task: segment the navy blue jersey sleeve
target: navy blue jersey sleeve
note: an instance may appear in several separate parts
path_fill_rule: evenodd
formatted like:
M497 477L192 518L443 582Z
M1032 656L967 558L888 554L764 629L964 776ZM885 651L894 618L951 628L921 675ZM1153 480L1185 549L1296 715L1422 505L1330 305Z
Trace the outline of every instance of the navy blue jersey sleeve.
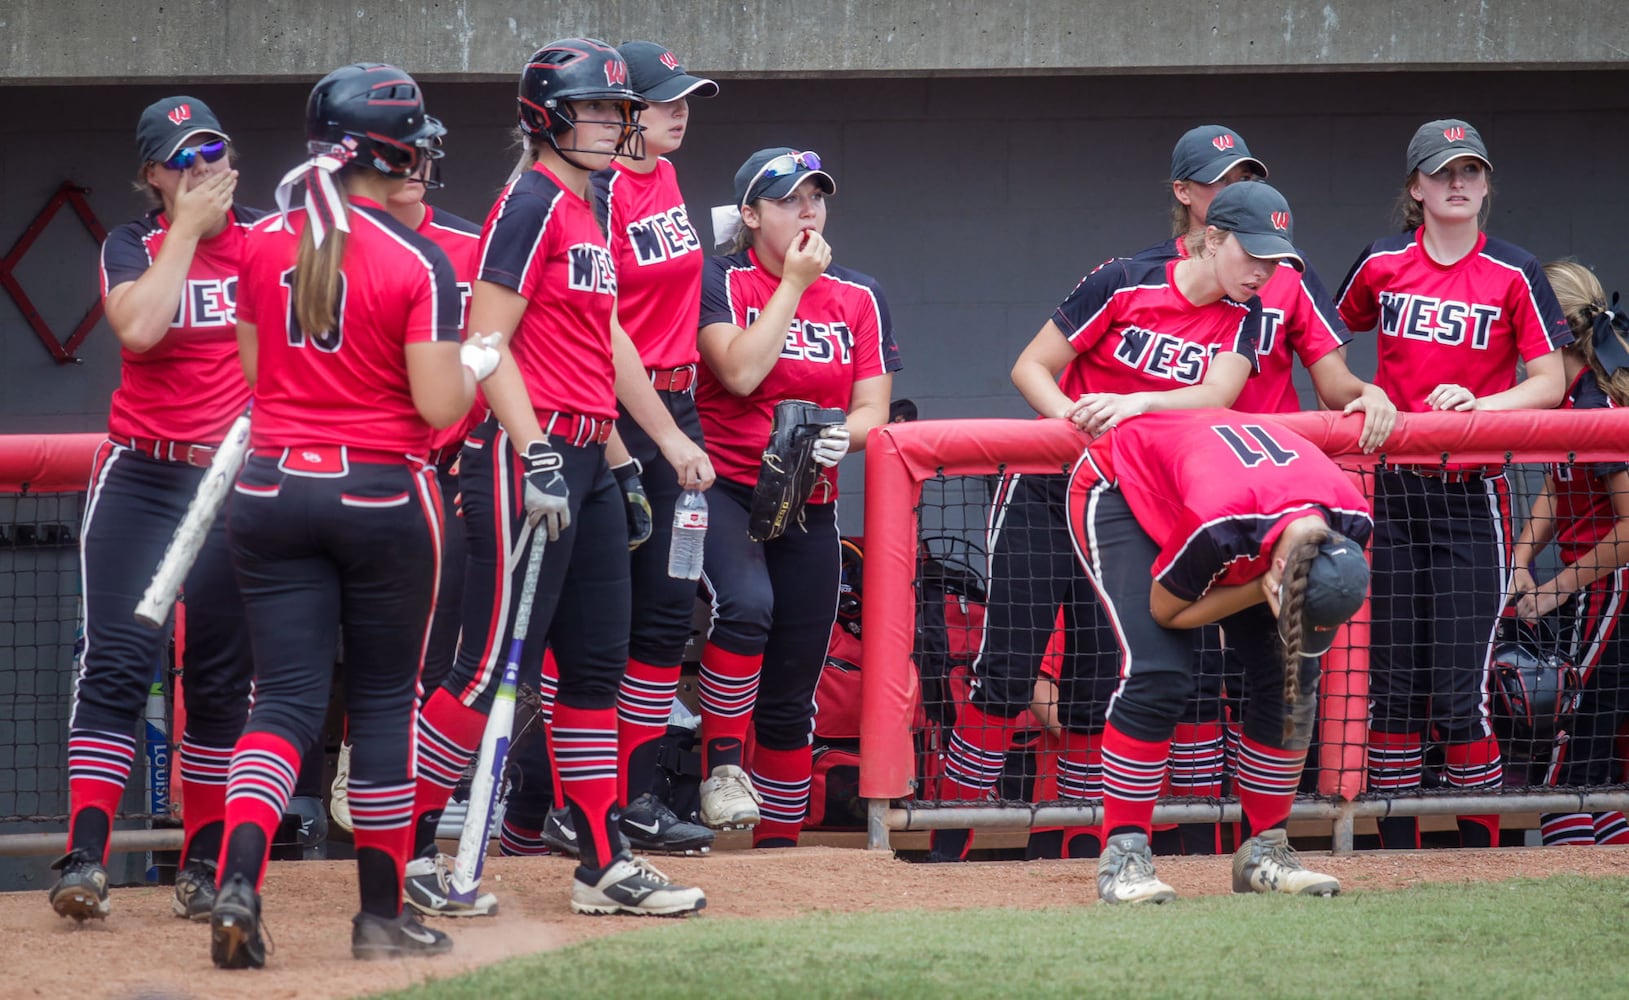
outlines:
M427 246L423 251L431 263L435 298L435 340L459 342L462 338L464 294L450 259L442 249L431 241L423 240Z
M891 313L882 289L874 280L870 280L870 285L877 304L881 331L881 350L884 370L892 373L903 369L903 363L892 326Z
M1336 339L1343 345L1350 343L1353 337L1342 320L1331 296L1315 269L1308 264L1301 276L1301 283L1306 295L1317 315L1323 319Z
M1161 263L1182 256L1177 247L1177 238L1173 237L1160 243L1140 251L1133 255L1132 259L1136 261L1148 261Z
M1244 313L1230 348L1234 352L1245 356L1250 363L1253 371L1260 371L1259 357L1257 351L1260 341L1263 322L1263 308L1259 296L1252 296L1248 302L1243 305Z
M147 242L150 237L159 231L155 213L142 220L121 225L109 234L103 245L100 262L103 294L119 285L139 279L153 263Z
M750 267L745 253L737 255L709 257L703 275L701 306L698 328L718 323L737 324L737 320L729 295L729 276L732 271Z
M604 232L608 234L613 231L611 223L612 201L612 191L618 172L612 167L592 173L590 178L591 184L590 195L595 216Z
M1104 263L1082 279L1055 311L1051 318L1067 338L1072 339L1088 327L1103 320L1116 292L1126 287L1132 279L1129 259L1116 258Z
M547 226L559 193L552 198L523 186L538 175L524 175L504 196L502 207L493 222L481 257L478 279L498 284L528 296L546 253Z

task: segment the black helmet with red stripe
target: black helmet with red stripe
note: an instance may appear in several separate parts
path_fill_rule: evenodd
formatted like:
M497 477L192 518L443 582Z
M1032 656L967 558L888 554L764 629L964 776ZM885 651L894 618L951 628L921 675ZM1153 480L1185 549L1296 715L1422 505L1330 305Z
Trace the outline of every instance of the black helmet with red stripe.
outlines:
M553 42L534 53L523 68L519 83L519 126L524 133L533 138L546 138L559 152L558 138L577 126L567 105L588 101L613 101L623 105L623 133L618 142L618 153L626 152L630 139L639 132L637 113L646 107L646 103L629 87L627 63L615 48L600 40L588 38L570 38Z
M316 84L308 99L306 117L308 148L313 155L333 155L345 162L359 162L393 178L412 175L424 158L440 158L439 139L447 132L440 121L426 113L421 89L409 74L393 65L378 63L361 63L338 68Z

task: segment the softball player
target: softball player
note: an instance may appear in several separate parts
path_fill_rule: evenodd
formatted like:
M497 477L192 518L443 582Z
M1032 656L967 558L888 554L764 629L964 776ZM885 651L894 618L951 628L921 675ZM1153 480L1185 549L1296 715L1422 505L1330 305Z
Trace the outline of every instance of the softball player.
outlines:
M1016 386L1042 417L1066 417L1091 434L1102 433L1126 417L1145 411L1227 406L1234 401L1252 372L1262 316L1256 293L1279 266L1276 248L1255 257L1246 247L1280 231L1273 220L1277 212L1288 232L1289 208L1271 187L1251 184L1226 188L1213 205L1200 256L1162 261L1113 259L1085 277L1021 354L1011 373ZM1067 526L1062 521L1066 477L1010 476L991 513L991 589L973 696L961 713L942 762L941 797L957 800L983 799L995 782L1012 737L1015 721L1027 708L1058 604L1066 601L1075 619L1060 683L1060 712L1065 728L1059 787L1065 798L1083 798L1093 785L1099 731L1112 671L1096 662L1111 640L1101 610L1068 560ZM966 831L935 831L932 856L942 861L964 858L971 841Z
M471 330L502 333L501 365L483 388L493 414L470 434L459 460L468 547L462 635L452 670L424 707L419 744L416 847L433 852L435 823L453 787L476 752L503 666L527 545L547 545L523 661L527 671L536 671L546 642L559 660L560 680L552 721L555 765L581 848L570 906L583 913L680 914L705 906L701 890L675 885L643 861L633 858L618 839L616 697L627 662L629 624L629 517L625 489L606 462L617 403L616 266L592 206L590 176L627 150L642 102L626 85L627 65L613 47L592 39L566 39L541 48L527 61L519 81L520 125L528 139L519 174L505 189L486 220L470 317ZM687 477L705 456L686 439L668 460Z
M728 254L710 259L703 279L699 347L704 362L696 400L707 446L721 477L710 502L703 580L714 607L700 675L702 761L701 818L710 827L754 826L754 847L795 846L807 810L811 773L813 698L837 610L841 546L836 521L837 465L845 453L863 448L867 432L888 421L892 376L901 366L886 300L874 278L831 263L832 250L822 235L835 182L814 152L775 147L754 152L734 174L734 205L714 211L718 242L731 241ZM777 401L792 397L847 411L847 422L823 430L814 457L823 467L800 526L762 544L747 537L748 512ZM755 737L749 778L742 759L749 724Z
M706 827L680 820L651 790L656 774L656 740L666 734L698 590L693 581L670 577L667 568L675 505L683 490L711 485L711 464L694 470L684 483L658 443L661 435L678 435L700 448L703 439L694 399L698 354L696 343L704 253L667 156L680 148L689 122L689 97L715 97L718 84L689 74L669 50L653 42L633 41L617 47L628 66L629 86L648 105L640 114L642 148L593 175L596 208L607 231L618 274L618 319L637 351L640 368L662 410L635 420L625 405L618 406L617 428L650 503L652 535L631 554L632 620L627 667L617 697L619 798L622 834L636 850L687 853L707 850L715 837ZM558 850L575 853L569 813L560 809L539 831L517 830L509 817L537 816L549 789L539 780L512 791L505 817L506 850L522 851L527 841L541 841ZM660 434L647 433L642 423L660 428Z
M68 853L52 866L62 873L49 894L54 911L80 921L109 913L106 864L111 826L137 751L133 733L166 643L165 633L138 625L132 614L226 431L249 401L233 335L240 263L247 229L262 213L233 204L237 173L231 166L229 138L208 106L195 98L176 95L146 107L138 124L139 179L159 205L143 219L117 228L103 246L100 277L106 315L122 349L121 383L111 399L108 439L95 456L81 538L86 644L75 688L68 747L70 811ZM180 781L186 804L184 841L173 906L176 916L203 920L212 906L225 803L227 762L246 715L251 662L222 519L213 527L185 583L187 631L183 660L186 724L180 746Z
M1258 292L1262 305L1262 322L1256 357L1258 370L1248 381L1231 408L1248 413L1296 412L1301 408L1291 375L1296 357L1311 377L1322 404L1331 409L1342 409L1364 397L1365 424L1359 443L1371 452L1389 436L1397 411L1382 390L1355 377L1345 365L1343 346L1351 339L1319 277L1309 265L1304 272L1283 263ZM1242 135L1224 125L1202 125L1185 132L1173 149L1170 176L1173 204L1173 238L1139 254L1138 259L1165 260L1187 256L1204 232L1210 202L1227 184L1268 178L1266 165L1252 156ZM1235 658L1224 650L1219 628L1201 629L1200 669L1196 669L1199 690L1172 743L1172 793L1217 798L1222 794L1225 755L1221 708L1223 686L1235 697L1243 680ZM1220 848L1216 824L1183 824L1183 845L1195 853L1214 853ZM1237 725L1230 726L1230 744L1236 746Z
M1549 784L1573 787L1613 783L1616 734L1629 708L1629 693L1621 684L1629 652L1620 622L1629 582L1629 465L1620 462L1584 467L1558 464L1549 476L1514 547L1511 594L1523 619L1556 618L1569 644L1569 659L1582 671L1585 690L1576 719L1546 778ZM1566 260L1543 266L1575 339L1562 353L1568 387L1564 409L1606 409L1629 406L1629 343L1619 331L1629 329L1629 323L1609 309L1597 278L1584 266ZM1629 825L1620 811L1600 813L1554 813L1541 816L1544 844L1629 844ZM1536 585L1531 569L1533 559L1552 541L1557 546L1562 567L1554 577Z
M410 840L417 682L441 558L442 511L427 453L433 428L461 420L474 397L476 381L496 367L496 351L476 343L459 347L460 298L451 264L439 247L395 220L384 206L435 148L443 126L426 112L417 84L394 65L360 64L337 69L313 87L305 114L312 159L286 174L277 196L280 207L303 182L306 208L282 211L250 232L241 287L239 338L243 368L256 393L251 455L239 477L229 518L234 562L243 591L256 664L254 708L231 759L220 889L212 913L211 958L222 969L264 965L259 896L271 839L307 748L318 738L327 707L335 645L342 637L347 711L353 748L348 796L355 834L360 910L353 920L352 953L363 959L446 952L452 942L402 909L402 881Z
M1362 606L1369 579L1361 547L1373 530L1367 502L1342 471L1308 441L1263 418L1223 409L1141 416L1090 445L1071 477L1069 521L1078 557L1115 628L1123 657L1102 740L1105 848L1098 865L1098 896L1107 903L1167 902L1176 895L1155 873L1148 841L1152 811L1164 781L1172 733L1193 685L1193 627L1220 620L1244 665L1248 695L1244 705L1238 793L1251 836L1233 857L1234 891L1328 895L1339 892L1338 880L1302 868L1284 834L1315 723L1319 658L1330 646L1337 628Z
M1490 189L1491 160L1475 127L1453 119L1428 122L1417 130L1408 147L1402 203L1407 231L1372 243L1358 258L1336 299L1341 317L1352 331L1378 330L1376 383L1406 412L1552 408L1566 390L1560 348L1573 340L1548 282L1532 255L1480 231ZM1455 788L1498 788L1502 783L1501 755L1489 723L1489 652L1507 584L1509 539L1508 488L1501 466L1409 466L1376 472L1373 490L1377 520L1373 567L1369 789L1404 794L1420 786L1423 731L1433 725L1444 743L1447 781ZM1465 847L1497 846L1499 821L1495 815L1459 817L1460 838ZM1379 822L1384 847L1419 847L1417 822L1410 816ZM1514 368L1518 356L1526 362L1527 379L1517 385Z

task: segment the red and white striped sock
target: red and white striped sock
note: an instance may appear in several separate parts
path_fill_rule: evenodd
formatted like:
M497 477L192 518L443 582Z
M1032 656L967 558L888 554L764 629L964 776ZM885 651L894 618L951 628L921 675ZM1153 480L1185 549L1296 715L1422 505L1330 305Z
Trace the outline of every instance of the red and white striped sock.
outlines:
M1147 835L1151 832L1153 810L1165 780L1170 740L1143 741L1124 734L1111 722L1105 727L1102 742L1104 804L1104 837L1108 838L1123 830L1136 829Z
M1629 844L1629 821L1620 810L1594 814L1593 823L1595 842L1600 845L1616 845Z
M566 799L557 760L553 723L559 688L559 666L551 648L545 650L540 673L539 692L540 698L539 719L543 724L543 731L550 768L551 790L552 801L557 804L565 803Z
M1502 786L1502 759L1497 742L1490 735L1473 742L1444 745L1445 773L1449 786L1465 789L1497 789ZM1499 843L1500 817L1498 813L1459 816L1462 847L1497 847Z
M1063 800L1103 801L1103 763L1102 750L1103 734L1082 734L1065 730L1063 735L1062 748L1058 756L1058 797ZM1064 831L1064 858L1095 857L1101 850L1103 828L1099 825L1066 827Z
M210 746L195 742L190 736L183 736L179 751L179 778L184 804L184 841L181 856L183 863L197 857L212 860L218 855L223 832L220 826L206 831L212 825L224 824L229 770L234 748Z
M1237 793L1246 823L1253 834L1272 829L1285 821L1289 816L1305 765L1306 750L1294 751L1271 747L1242 736L1240 745L1237 786Z
M565 797L556 802L568 802L572 808L583 865L590 868L602 868L611 863L618 846L610 827L616 796L617 741L615 708L582 708L557 702L553 721L555 768Z
M702 721L701 730L704 779L715 767L727 764L741 765L745 741L757 695L763 655L746 655L729 652L709 643L703 649L699 682L699 692Z
M225 830L220 866L221 884L236 873L251 878L258 892L262 886L271 844L297 780L302 754L292 743L280 736L269 732L246 732L236 743L229 770L225 815ZM235 831L244 826L256 827L261 835L259 858L233 857L232 843Z
M1544 846L1593 846L1597 843L1593 818L1589 813L1574 812L1570 813L1546 813L1541 815L1541 837Z
M354 840L359 861L363 861L365 852L376 852L373 858L359 865L359 891L362 911L389 918L400 913L403 871L411 850L415 796L415 784L411 782L372 782L359 779L353 775L348 782L348 798L353 822Z
M469 763L477 757L486 721L484 714L464 704L443 688L435 691L423 708L418 725L413 818L416 825L426 814L442 812ZM417 843L419 849L428 848L428 843Z
M812 765L812 747L806 746L791 750L775 750L759 745L753 749L751 781L762 798L760 822L753 828L753 842L756 847L767 841L776 841L778 846L796 845L808 807Z
M501 826L499 846L500 853L505 856L547 856L552 854L551 848L541 839L541 830L529 828L519 824L506 815Z
M623 804L649 791L655 774L654 743L666 734L670 715L679 684L681 665L662 667L630 659L618 692L617 702L619 777L618 801Z
M977 704L970 701L960 707L957 722L941 755L940 766L939 799L956 801L974 801L984 799L999 779L1016 730L1015 721L986 713Z
M135 741L132 735L75 728L70 732L68 744L68 762L70 805L68 849L87 849L105 865L108 858L111 827L131 771L135 755ZM101 815L87 818L86 810L93 810Z

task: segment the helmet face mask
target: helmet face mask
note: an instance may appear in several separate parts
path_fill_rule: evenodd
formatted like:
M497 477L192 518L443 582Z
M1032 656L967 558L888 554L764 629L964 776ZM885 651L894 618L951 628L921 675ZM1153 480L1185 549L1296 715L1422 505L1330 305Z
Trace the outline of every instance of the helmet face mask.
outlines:
M610 101L621 105L622 130L615 149L617 155L642 159L642 127L637 124L638 114L647 104L629 87L627 66L616 49L597 39L573 38L554 42L534 53L522 70L517 95L519 127L531 139L544 138L558 153L598 153L602 151L577 146L574 135L572 145L562 146L559 140L568 133L575 133L578 126L576 105L590 101ZM569 159L576 166L584 166Z
M1495 645L1491 657L1495 682L1494 723L1506 740L1518 744L1547 744L1572 727L1582 694L1582 676L1574 664L1528 629L1502 626L1504 640Z
M442 154L438 143L447 130L438 119L426 114L421 89L407 73L391 65L375 63L345 66L327 75L313 89L307 103L307 147L312 154L333 156L347 163L358 163L393 178L410 178L424 159L437 159Z

